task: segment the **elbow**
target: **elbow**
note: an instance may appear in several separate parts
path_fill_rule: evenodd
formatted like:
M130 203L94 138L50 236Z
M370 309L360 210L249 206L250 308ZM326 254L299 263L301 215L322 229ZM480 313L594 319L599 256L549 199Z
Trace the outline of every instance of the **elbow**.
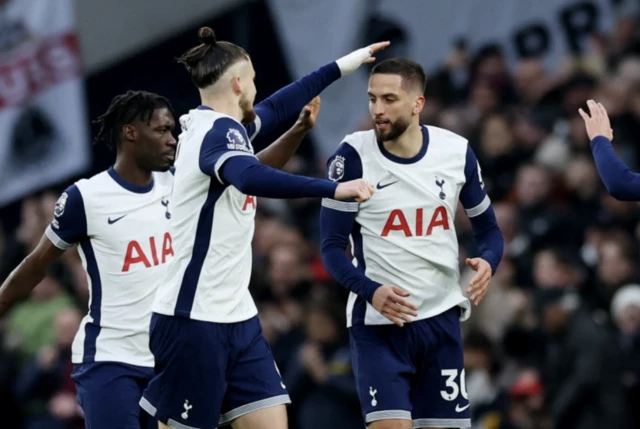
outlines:
M245 171L231 182L230 183L243 194L248 195L257 195L256 184L258 181Z
M250 184L247 183L243 181L239 181L238 183L234 184L233 184L235 188L239 190L242 194L247 195L252 195L254 194L253 189Z

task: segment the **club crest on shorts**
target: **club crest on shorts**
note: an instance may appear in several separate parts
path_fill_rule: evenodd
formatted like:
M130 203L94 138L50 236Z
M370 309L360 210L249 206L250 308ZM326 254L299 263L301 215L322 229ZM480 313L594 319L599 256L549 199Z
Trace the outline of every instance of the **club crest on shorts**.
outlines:
M333 181L337 181L341 180L344 176L345 170L345 158L341 156L336 156L331 163L329 167L328 178Z

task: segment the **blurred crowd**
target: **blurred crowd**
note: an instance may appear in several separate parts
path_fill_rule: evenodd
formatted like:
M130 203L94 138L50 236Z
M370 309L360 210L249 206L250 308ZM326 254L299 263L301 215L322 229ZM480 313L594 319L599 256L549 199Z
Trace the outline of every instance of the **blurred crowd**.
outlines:
M525 58L508 67L500 46L489 46L472 53L456 47L428 82L423 123L447 128L468 138L482 166L482 175L505 240L505 254L485 299L463 326L467 390L470 397L474 429L611 428L640 428L640 208L637 203L617 201L606 193L595 169L584 125L578 111L590 97L602 103L611 116L618 155L633 169L640 170L640 42L637 15L621 15L611 34L593 34L585 55L568 57L556 70L547 70L535 58ZM254 268L251 290L259 308L262 325L294 404L289 407L291 429L349 429L363 427L350 362L345 323L346 291L332 282L321 264L318 248L318 201L303 199L289 202L260 200L254 243ZM69 250L27 299L0 322L0 412L2 427L19 429L82 428L83 424L71 378L70 345L88 303L87 282L77 252ZM13 231L0 231L0 281L35 247L50 219L57 194L50 191L24 200L20 227ZM463 287L473 275L463 264L465 257L477 254L472 230L463 209L456 214ZM285 167L291 172L322 176L325 162L296 157ZM364 119L363 129L370 128L370 119Z

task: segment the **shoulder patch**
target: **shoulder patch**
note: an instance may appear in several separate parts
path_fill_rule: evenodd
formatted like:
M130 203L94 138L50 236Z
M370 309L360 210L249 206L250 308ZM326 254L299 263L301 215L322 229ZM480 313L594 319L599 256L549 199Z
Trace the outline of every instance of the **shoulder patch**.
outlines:
M328 172L328 178L333 181L337 181L341 180L344 176L345 170L345 158L338 155L332 161L329 167Z
M54 208L54 215L55 217L59 217L63 215L68 197L68 196L67 192L63 192L60 196L58 200L56 202Z
M227 148L231 150L251 151L243 135L238 129L234 128L229 128L228 133L227 131L226 137L228 141Z

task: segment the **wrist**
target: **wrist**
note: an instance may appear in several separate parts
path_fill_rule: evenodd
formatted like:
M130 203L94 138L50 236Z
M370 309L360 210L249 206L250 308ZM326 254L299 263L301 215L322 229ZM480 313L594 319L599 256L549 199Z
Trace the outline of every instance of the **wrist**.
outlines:
M367 287L364 298L368 303L373 305L373 298L375 293L382 285L382 284L372 281L370 281Z
M291 132L297 135L301 135L303 136L307 134L313 127L304 123L300 121L296 121L296 122L291 129Z

